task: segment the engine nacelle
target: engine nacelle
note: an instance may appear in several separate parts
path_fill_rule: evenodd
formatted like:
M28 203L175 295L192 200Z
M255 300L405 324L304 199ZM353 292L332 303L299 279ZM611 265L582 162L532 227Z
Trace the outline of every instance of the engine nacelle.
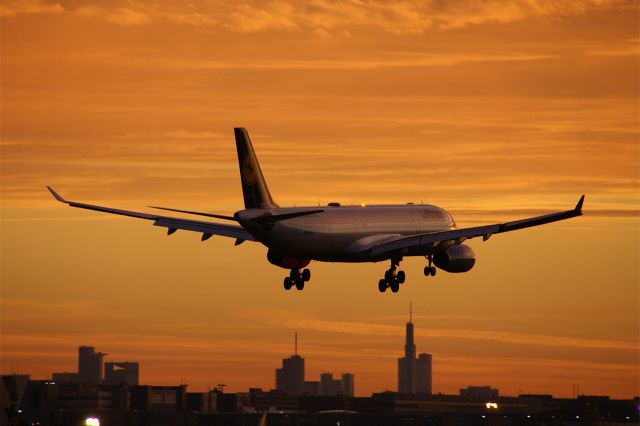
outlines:
M461 244L451 246L445 250L442 250L435 253L434 258L434 264L439 268L447 272L456 273L466 272L472 269L475 263L475 253L468 245Z
M284 255L271 249L269 249L267 254L267 258L270 263L285 269L291 269L304 268L310 263L310 259L299 259Z

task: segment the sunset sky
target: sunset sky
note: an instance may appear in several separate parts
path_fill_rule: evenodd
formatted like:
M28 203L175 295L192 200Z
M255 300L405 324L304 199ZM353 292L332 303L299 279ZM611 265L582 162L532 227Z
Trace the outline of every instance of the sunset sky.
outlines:
M409 302L413 301L417 351L433 353L434 392L453 393L469 385L492 385L503 394L546 393L568 398L577 383L582 393L628 398L640 395L640 7L638 1L359 1L234 1L4 0L0 1L1 77L0 365L2 373L19 372L38 378L76 369L77 345L86 344L109 354L107 360L140 361L142 384L189 384L192 391L225 382L229 391L274 387L274 371L293 350L293 331L299 332L299 353L306 358L306 380L317 380L321 372L353 372L358 396L396 388L396 359L402 355ZM424 258L409 258L401 264L408 278L398 294L378 293L377 282L389 265L311 263L313 278L303 292L282 290L282 279L287 272L268 263L264 246L216 237L202 243L198 234L180 231L170 237L149 222L69 208L54 201L44 187L50 184L67 199L143 211L154 205L229 214L243 207L232 127L247 126L273 197L281 205L426 202L448 209L461 227L492 223L572 208L582 193L586 194L584 217L470 242L479 259L471 272L423 277Z

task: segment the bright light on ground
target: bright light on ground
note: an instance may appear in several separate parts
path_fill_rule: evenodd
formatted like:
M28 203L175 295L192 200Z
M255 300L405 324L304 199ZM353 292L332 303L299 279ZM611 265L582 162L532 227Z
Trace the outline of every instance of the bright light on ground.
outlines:
M100 426L100 422L98 418L90 417L89 417L85 420L84 425L87 426Z

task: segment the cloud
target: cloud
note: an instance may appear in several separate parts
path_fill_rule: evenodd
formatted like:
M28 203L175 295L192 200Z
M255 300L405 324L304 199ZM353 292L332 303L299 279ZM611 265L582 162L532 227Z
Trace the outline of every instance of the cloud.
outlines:
M195 12L191 13L178 13L177 12L165 14L164 16L168 21L176 24L180 24L197 27L209 26L213 26L218 24L218 20L214 18L208 14Z
M142 25L150 23L152 19L149 14L143 11L127 8L117 8L112 12L107 14L106 17L107 21L119 25L125 26Z
M236 5L230 15L231 20L225 25L230 31L253 32L273 30L310 30L315 32L322 29L322 35L328 35L331 31L365 27L376 28L395 34L418 34L433 28L444 30L460 28L489 23L509 23L529 18L546 17L560 17L584 14L593 9L601 9L634 8L634 2L627 2L595 0L583 2L572 2L568 1L550 2L539 0L531 0L524 2L483 1L463 0L443 2L402 1L379 1L363 2L356 0L331 1L323 0L316 0L311 2L293 2L247 3Z
M61 4L49 2L44 0L8 0L3 2L0 8L0 17L13 17L26 14L62 14L65 10Z
M130 133L120 136L119 139L134 140L196 140L200 139L205 140L224 139L228 139L230 135L225 135L220 133L201 131L193 131L181 129L172 131L149 133Z
M181 7L176 10L168 2L149 4L133 1L112 1L108 2L63 0L59 2L52 3L44 0L7 0L0 9L0 17L12 17L25 14L61 14L66 13L79 18L96 18L103 19L110 23L121 26L139 26L154 23L169 23L197 27L217 25L218 21L214 18L215 12L186 10Z
M256 32L268 30L295 30L300 28L297 22L300 22L298 12L293 5L286 2L279 1L275 2L269 2L263 5L258 6L254 6L247 4L240 4L229 15L230 21L224 26L231 31L248 32Z
M257 1L231 2L218 1L183 5L179 7L168 1L160 1L149 4L135 1L87 2L64 0L59 3L49 3L42 0L9 0L3 5L2 16L7 17L23 14L44 13L55 14L72 12L79 16L101 17L114 24L125 26L144 25L154 22L160 22L199 27L208 26L240 33L252 33L270 31L304 31L320 38L327 38L333 35L348 36L354 30L365 28L381 30L395 34L419 34L431 29L448 30L492 23L509 23L531 18L548 17L560 18L585 14L595 10L637 10L637 3L632 1L601 0L548 2L540 0L532 0L517 2L459 0L444 2L427 2L415 0L375 1L343 0L339 1L315 0L308 2L279 1L261 2Z
M597 56L613 57L618 56L634 56L636 57L640 55L640 38L627 39L625 43L620 43L607 45L595 46L585 51L586 55Z
M428 329L416 331L416 335L424 337L491 341L523 345L552 346L597 349L601 348L636 351L638 350L637 342L614 340L591 339L563 336L558 336L490 330L450 329ZM295 330L312 330L343 334L366 335L393 336L402 335L402 327L362 322L352 322L325 320L310 317L304 318L299 316L294 319L290 319L285 315L272 314L267 317L271 320Z
M430 54L426 53L418 54L399 54L377 59L354 59L316 60L307 59L279 60L264 61L258 60L248 63L244 61L235 62L220 60L208 60L204 59L190 60L180 59L153 65L167 68L201 70L246 70L250 69L261 70L370 70L388 68L435 67L452 66L467 63L489 63L535 61L546 60L556 58L554 55L519 52L487 52L483 53L446 53ZM318 34L319 37L329 37L325 30L323 35Z

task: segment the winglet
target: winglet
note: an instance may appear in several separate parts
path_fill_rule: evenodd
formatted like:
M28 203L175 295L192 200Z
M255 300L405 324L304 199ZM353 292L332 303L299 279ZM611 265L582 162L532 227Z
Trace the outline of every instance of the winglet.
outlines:
M583 202L584 204L585 195L583 194L576 205L574 209L576 211L581 213L582 212Z
M69 204L68 203L64 198L57 193L54 189L49 186L47 186L47 188L51 193L56 200L61 202Z

